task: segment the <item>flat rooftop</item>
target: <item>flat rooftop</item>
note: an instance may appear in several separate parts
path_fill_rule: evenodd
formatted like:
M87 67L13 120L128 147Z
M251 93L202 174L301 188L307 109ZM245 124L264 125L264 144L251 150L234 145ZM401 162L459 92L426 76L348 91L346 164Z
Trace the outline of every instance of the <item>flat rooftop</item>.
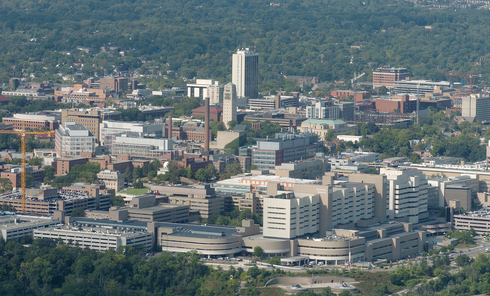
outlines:
M150 213L158 212L164 210L170 210L178 208L186 207L190 207L188 205L168 204L161 204L159 205L142 208L122 207L117 210L130 210L131 212L148 213L152 212Z
M35 197L27 197L26 200L31 201L46 202L50 202L58 200L78 200L90 198L95 197L90 195L85 191L68 190L64 189L65 190L58 190L57 196L50 197L46 197L43 199L39 199ZM21 192L16 191L14 192L7 192L0 195L0 199L7 200L21 200Z
M174 228L174 233L168 236L179 236L201 238L218 238L223 236L228 237L236 235L239 235L236 227L213 225L204 224L182 223L173 223L159 222L157 226L161 227Z
M6 216L0 218L0 230L3 229L13 230L18 229L22 229L30 226L34 226L47 225L53 224L53 220L51 219L44 219L40 220L39 218L35 219L26 219L24 218L22 219L16 216Z
M147 222L132 220L128 220L121 222L116 221L107 219L95 219L89 218L79 217L77 218L72 218L72 223L79 225L92 225L97 226L99 225L105 227L125 228L129 228L147 230Z
M455 215L455 217L461 216L465 217L482 218L490 218L490 207L486 207L475 211L470 211L463 214Z
M296 178L292 178L282 177L271 175L253 175L251 176L247 176L232 178L220 181L216 183L218 184L237 183L247 184L245 183L247 180L275 182L281 183L283 182L299 184L321 184L321 182L316 180L300 179Z
M122 230L105 227L86 227L64 226L58 226L54 227L44 228L42 231L51 232L68 232L80 234L92 235L99 234L105 236L124 236L129 237L138 236L138 234L144 233L148 231L142 229L138 230Z
M168 236L180 236L201 238L220 237L224 232L224 236L238 235L236 227L204 224L185 223L155 222L157 227L172 228L176 231ZM105 219L77 218L73 218L72 220L76 225L99 226L104 227L136 229L147 230L147 222L130 220L121 222Z

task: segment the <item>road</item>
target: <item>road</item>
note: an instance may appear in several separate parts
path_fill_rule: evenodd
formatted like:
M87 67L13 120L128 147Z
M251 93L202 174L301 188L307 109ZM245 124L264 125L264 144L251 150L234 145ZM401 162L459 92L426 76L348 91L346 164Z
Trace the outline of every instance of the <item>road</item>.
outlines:
M201 261L206 265L215 267L220 266L224 270L229 270L232 265L236 269L240 267L246 271L250 268L256 266L259 268L269 270L280 269L285 271L300 272L305 271L305 267L293 267L277 265L273 265L265 263L260 262L254 263L249 263L249 260L241 261L240 262L236 261L230 261L215 260L211 261Z

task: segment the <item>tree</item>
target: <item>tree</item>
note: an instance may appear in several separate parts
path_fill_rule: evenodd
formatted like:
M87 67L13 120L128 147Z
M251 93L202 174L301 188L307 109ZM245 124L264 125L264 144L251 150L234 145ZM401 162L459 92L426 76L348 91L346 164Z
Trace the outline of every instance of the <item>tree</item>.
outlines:
M335 296L336 294L332 292L331 288L329 287L325 288L324 288L321 293L320 295L323 296Z
M213 164L208 164L204 170L205 178L206 181L210 179L212 179L216 177L217 176L217 172Z
M29 165L36 166L41 166L43 163L43 158L34 158L36 157L32 158L28 161Z
M261 258L263 254L263 249L259 246L258 246L254 247L254 249L253 256L256 257Z
M242 295L247 296L259 296L260 294L259 290L254 286L251 286L246 289L244 294Z
M461 267L470 265L472 261L470 257L469 256L465 254L462 254L457 257L456 258L455 262L458 267Z
M225 173L231 176L234 176L242 173L242 170L241 165L239 162L235 162L226 166L225 171Z
M275 256L274 258L273 256L269 262L271 264L275 265L279 265L281 264L280 257Z
M228 126L229 128L227 129L231 130L235 130L234 129L238 123L236 120L232 120L228 122Z
M220 131L226 130L226 127L224 123L223 122L219 122L217 121L211 120L209 124L210 128L212 132L213 137L216 138L217 136L217 132Z
M139 189L144 187L144 185L142 181L141 180L137 180L139 181L134 182L133 187Z
M13 189L12 184L10 180L11 179L5 178L0 178L0 185L3 189L7 191L11 191Z
M149 171L148 174L148 179L152 180L153 179L155 178L156 174L156 172L154 171Z
M111 206L123 206L125 205L124 198L122 196L113 194L110 198L110 202Z
M34 183L34 177L31 175L26 173L26 187L29 187L33 185Z
M333 141L336 137L335 133L333 129L329 129L327 133L325 135L325 140L328 141Z
M188 167L184 169L184 176L189 179L192 179L193 176L192 171L190 168L191 167Z
M44 181L47 182L54 179L55 170L53 166L47 165L49 166L44 166L43 168L45 176Z
M131 182L132 180L132 175L133 175L131 167L128 166L126 169L124 174L126 182Z
M132 173L133 180L135 180L143 177L143 171L141 167L134 167L133 170L133 175Z
M154 171L158 171L161 167L163 167L162 163L157 159L156 159L152 161L149 166L151 167L149 169Z
M197 170L195 174L195 178L200 181L203 182L205 182L207 178L206 177L205 170L201 168L202 169Z
M80 208L77 208L73 209L71 213L71 217L85 217L85 213L84 209Z

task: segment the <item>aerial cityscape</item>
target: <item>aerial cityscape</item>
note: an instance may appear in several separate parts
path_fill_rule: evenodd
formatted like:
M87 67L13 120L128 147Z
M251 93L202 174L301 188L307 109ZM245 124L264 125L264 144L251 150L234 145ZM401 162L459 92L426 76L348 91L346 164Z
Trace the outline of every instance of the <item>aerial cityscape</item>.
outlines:
M369 0L199 1L125 0L23 1L3 0L0 9L0 295L299 295L490 295L490 62L490 0Z

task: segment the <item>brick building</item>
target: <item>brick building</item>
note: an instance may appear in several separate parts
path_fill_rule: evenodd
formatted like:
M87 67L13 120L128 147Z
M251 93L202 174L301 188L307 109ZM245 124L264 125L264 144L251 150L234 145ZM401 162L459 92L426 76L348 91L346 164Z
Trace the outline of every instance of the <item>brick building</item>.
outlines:
M128 80L127 78L117 77L103 77L105 78L100 78L100 89L106 90L110 91L121 92L128 90Z
M416 100L410 100L408 95L400 95L398 96L394 96L390 99L378 99L374 100L377 112L381 112L396 113L396 112L403 113L411 113L416 110Z
M55 164L56 174L57 175L59 176L67 174L74 165L82 165L86 164L89 160L89 158L85 157L67 157L60 159L56 160Z
M223 107L215 105L214 106L210 106L209 110L210 120L221 121L222 121L223 113ZM192 110L191 116L196 117L200 117L205 118L205 108L206 107L202 106Z
M361 91L341 90L335 90L331 91L331 96L334 97L344 99L348 98L352 96L353 100L354 103L361 102L370 98L371 96L370 92L365 91Z
M410 80L410 74L406 68L397 68L386 66L378 68L373 72L373 88L377 88L383 86L387 88L394 88L395 82L403 80Z
M14 130L22 130L24 124L26 129L36 130L38 129L47 128L51 130L54 130L59 128L61 118L60 116L45 114L35 113L37 114L14 114L13 117L5 117L1 120L3 124L11 124Z

